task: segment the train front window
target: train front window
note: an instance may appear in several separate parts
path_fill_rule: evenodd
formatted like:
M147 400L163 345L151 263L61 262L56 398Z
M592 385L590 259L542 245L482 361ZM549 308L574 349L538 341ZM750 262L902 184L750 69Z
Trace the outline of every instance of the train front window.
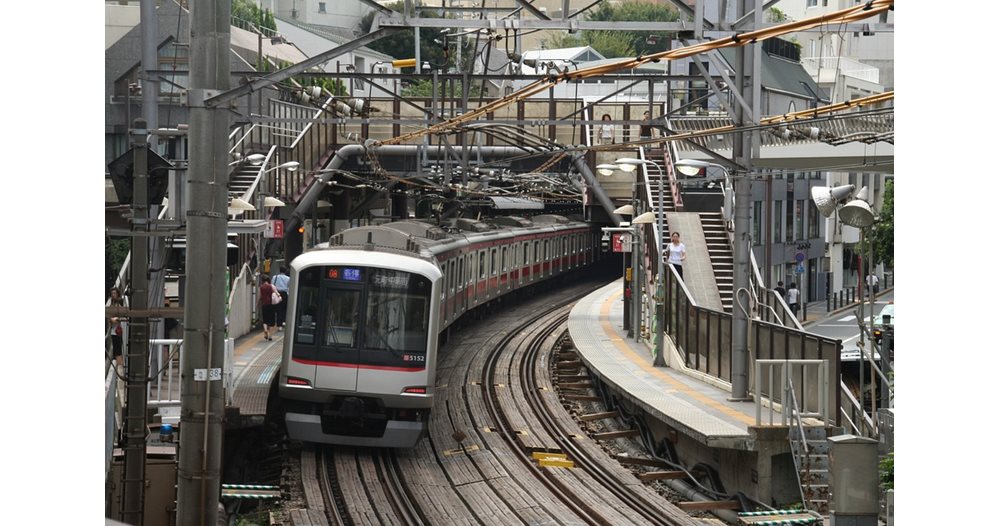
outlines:
M429 325L431 284L429 280L419 275L384 269L371 269L369 274L363 349L368 350L384 350L396 353L403 352L426 352Z
M358 316L361 294L359 290L328 289L327 294L327 315L324 345L340 347L356 347L358 324Z

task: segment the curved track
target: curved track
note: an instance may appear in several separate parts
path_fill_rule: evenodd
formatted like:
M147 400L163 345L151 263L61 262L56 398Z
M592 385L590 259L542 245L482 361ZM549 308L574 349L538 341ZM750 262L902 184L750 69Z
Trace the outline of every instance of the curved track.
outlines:
M551 524L570 525L641 524L696 525L700 523L655 493L614 461L573 422L552 386L552 350L561 344L571 303L599 284L592 282L567 287L494 314L461 330L439 356L434 406L427 437L411 450L381 450L341 447L324 449L332 483L325 510L340 510L329 519L334 524L479 524ZM531 453L564 453L576 467L543 467Z

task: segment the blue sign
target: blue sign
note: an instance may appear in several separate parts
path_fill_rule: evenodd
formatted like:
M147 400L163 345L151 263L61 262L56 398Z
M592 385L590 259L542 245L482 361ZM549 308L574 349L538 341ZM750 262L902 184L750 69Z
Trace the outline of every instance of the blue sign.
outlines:
M802 264L798 264L795 271L797 273L803 273L805 272L804 267Z
M802 263L805 259L805 254L802 252L797 252L795 255L795 261L799 263Z

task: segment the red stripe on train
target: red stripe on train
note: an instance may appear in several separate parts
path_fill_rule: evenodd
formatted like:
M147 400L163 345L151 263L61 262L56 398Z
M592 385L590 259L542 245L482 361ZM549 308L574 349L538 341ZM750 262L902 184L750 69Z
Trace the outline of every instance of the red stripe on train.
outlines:
M355 364L336 362L305 360L293 357L292 361L304 365L312 365L326 367L355 368L359 369L376 370L404 372L417 372L425 370L427 367L418 367L414 368L408 367L386 366L381 366L362 364Z

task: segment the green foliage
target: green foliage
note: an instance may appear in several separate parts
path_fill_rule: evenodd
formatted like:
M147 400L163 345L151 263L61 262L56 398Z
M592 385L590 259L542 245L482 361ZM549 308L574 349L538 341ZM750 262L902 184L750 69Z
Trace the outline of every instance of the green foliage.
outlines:
M894 453L890 452L889 455L883 458L879 462L879 471L880 487L884 490L890 490L894 489Z
M232 17L251 22L259 27L262 27L277 31L277 29L273 14L268 10L263 10L250 0L232 0Z
M873 259L877 262L882 262L889 268L894 268L894 185L892 179L888 179L883 194L883 205L878 219L873 226L873 236L874 248ZM867 251L867 239L865 247Z
M105 253L106 265L106 277L105 294L107 295L109 290L113 286L120 270L131 248L131 244L129 238L109 238L106 239Z
M402 89L402 95L405 97L431 97L433 84L432 80L420 80ZM452 84L440 79L438 89L438 97L442 96L461 97L462 93L462 80L457 80ZM452 89L447 93L449 85L452 85Z
M371 49L391 56L396 59L415 58L413 29L405 29L379 39L366 46ZM422 62L430 62L433 66L447 68L453 65L454 59L448 54L440 43L433 42L435 38L439 38L438 32L425 29L420 33L420 56ZM375 13L374 9L362 18L360 25L364 32L370 32ZM403 1L386 5L389 9L399 12L403 12ZM414 68L402 68L402 73L412 73ZM454 40L448 42L453 46ZM423 17L423 10L419 15Z
M587 19L593 21L627 21L672 22L680 20L679 14L674 7L632 0L615 5L605 1L587 15ZM583 41L587 41L586 33L610 33L617 37L611 41L604 38L593 39L599 44L614 42L621 38L631 43L631 53L619 53L618 43L603 50L591 44L596 50L608 58L644 54L642 55L665 51L668 47L670 39L674 37L673 33L642 31L583 31ZM654 42L646 40L650 36L656 37Z
M770 23L775 23L784 22L788 20L787 15L777 7L772 7L766 11L765 16L765 20Z

